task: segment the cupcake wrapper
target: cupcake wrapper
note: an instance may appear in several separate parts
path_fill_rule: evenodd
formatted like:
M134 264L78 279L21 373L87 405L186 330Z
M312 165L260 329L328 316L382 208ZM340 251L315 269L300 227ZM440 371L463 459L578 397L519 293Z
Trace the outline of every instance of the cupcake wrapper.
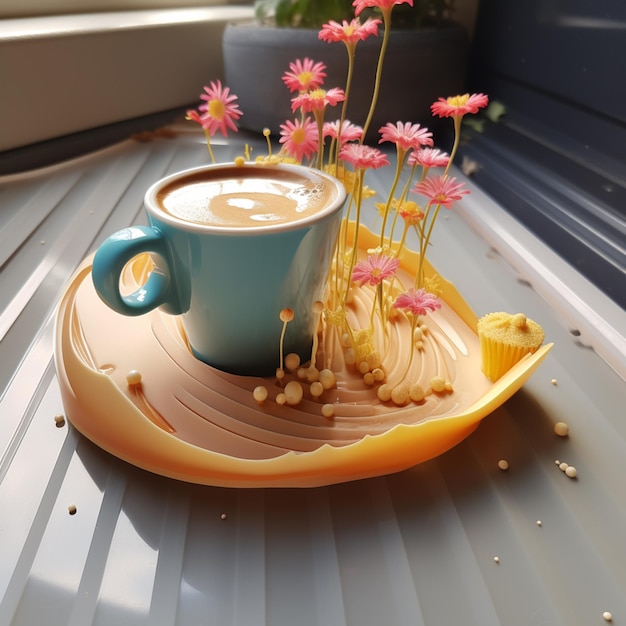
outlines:
M536 351L526 346L517 346L505 345L499 342L492 341L482 335L480 339L482 362L482 371L493 383L497 380L527 354Z

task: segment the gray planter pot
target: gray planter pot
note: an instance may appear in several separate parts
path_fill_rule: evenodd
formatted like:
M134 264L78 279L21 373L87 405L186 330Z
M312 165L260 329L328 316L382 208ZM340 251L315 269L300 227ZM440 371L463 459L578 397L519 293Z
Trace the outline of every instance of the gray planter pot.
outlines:
M345 87L347 68L347 55L344 44L319 41L317 30L268 27L254 24L233 24L226 27L223 40L226 85L239 97L239 103L244 114L240 121L241 127L256 131L268 127L276 134L285 120L294 118L290 106L291 95L281 78L292 60L307 57L327 64L327 76L323 88ZM460 25L451 24L443 29L396 30L391 32L383 73L381 91L368 140L377 139L379 127L388 122L418 122L432 129L436 123L428 107L438 98L464 93L468 50L467 34ZM354 75L347 116L353 122L361 125L365 122L373 89L376 65L382 40L381 36L357 43ZM337 119L340 113L339 106L327 113L327 121Z

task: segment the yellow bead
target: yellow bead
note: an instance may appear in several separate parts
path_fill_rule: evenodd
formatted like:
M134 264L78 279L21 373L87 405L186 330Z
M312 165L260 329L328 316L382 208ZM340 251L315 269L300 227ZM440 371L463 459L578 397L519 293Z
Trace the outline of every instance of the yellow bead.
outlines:
M334 415L334 409L333 405L328 403L323 405L321 411L322 415L327 418L332 418Z
M141 384L142 378L141 373L137 370L130 370L127 374L126 378L129 386L137 386Z
M295 381L289 381L285 387L284 393L285 395L287 404L292 405L296 405L300 403L302 399L303 395L303 390L302 386L299 382Z
M313 397L316 398L320 397L324 391L324 388L321 382L317 381L314 381L310 386L310 392Z
M253 391L253 397L258 404L263 403L267 399L268 395L268 389L264 386L261 385L256 387Z
M300 356L296 353L290 353L285 356L285 366L288 370L293 371L297 370L300 364Z
M333 388L336 384L336 377L333 371L329 369L322 369L319 374L319 382L323 385L324 389L329 389Z

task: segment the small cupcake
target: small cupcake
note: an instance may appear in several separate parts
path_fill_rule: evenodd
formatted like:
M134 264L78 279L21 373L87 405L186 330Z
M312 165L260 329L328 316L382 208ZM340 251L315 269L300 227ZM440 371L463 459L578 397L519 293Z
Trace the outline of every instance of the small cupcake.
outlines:
M482 371L493 383L497 380L527 354L535 352L541 345L544 339L544 333L541 326L520 313L512 314L501 312L496 312L484 316L478 322L478 334L481 346L482 364Z

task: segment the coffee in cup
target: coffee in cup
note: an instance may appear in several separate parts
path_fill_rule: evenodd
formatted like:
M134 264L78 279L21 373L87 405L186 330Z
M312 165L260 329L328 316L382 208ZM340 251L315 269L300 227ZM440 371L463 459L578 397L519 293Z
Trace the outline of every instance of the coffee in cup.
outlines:
M309 359L317 317L313 312L315 302L322 299L346 196L344 188L337 179L317 170L299 165L273 165L246 163L239 165L211 165L174 174L154 184L145 194L145 207L151 225L129 227L109 237L98 249L93 259L92 276L96 290L105 303L122 315L140 315L157 308L168 314L180 315L187 341L194 355L214 367L237 374L266 376L274 373L280 361L281 309L293 309L294 317L284 337L283 352L297 352L304 361ZM119 288L120 274L127 263L141 253L151 253L154 266L145 284L131 294L121 294Z
M335 190L321 180L312 179L294 171L279 171L275 168L258 167L254 170L233 166L217 170L207 170L170 183L159 190L156 196L156 202L163 211L176 219L216 227L231 228L248 228L296 222L312 216L329 205Z

